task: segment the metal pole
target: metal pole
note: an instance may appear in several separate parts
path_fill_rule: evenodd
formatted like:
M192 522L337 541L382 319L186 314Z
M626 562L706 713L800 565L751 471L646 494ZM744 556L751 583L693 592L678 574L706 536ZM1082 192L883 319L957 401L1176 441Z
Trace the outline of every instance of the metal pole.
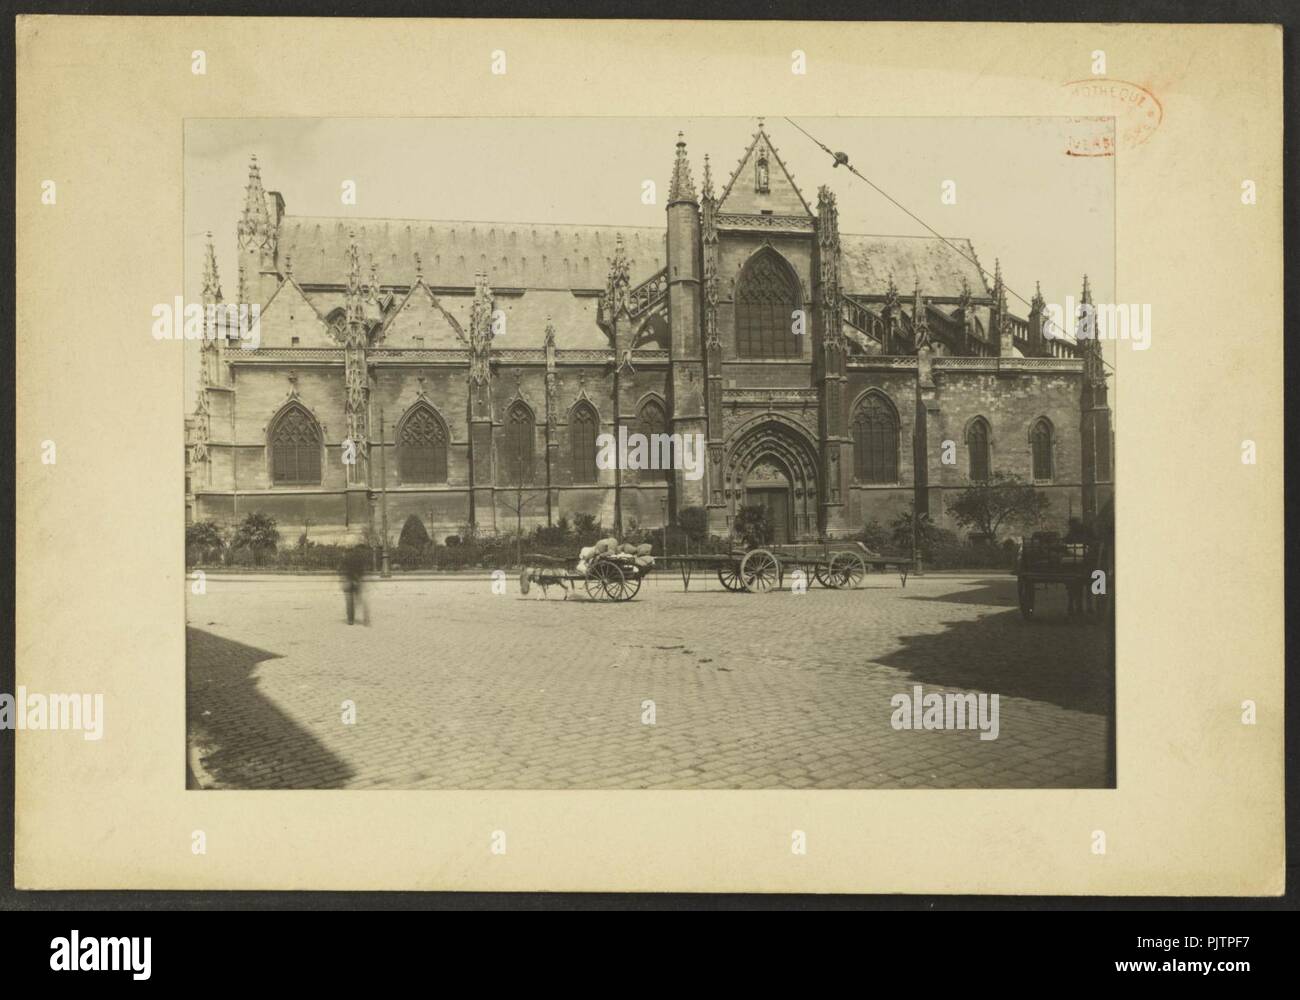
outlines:
M381 405L380 410L380 427L381 501L382 553L382 561L381 574L383 578L388 578L391 574L390 569L388 543L387 492L385 430L384 412Z

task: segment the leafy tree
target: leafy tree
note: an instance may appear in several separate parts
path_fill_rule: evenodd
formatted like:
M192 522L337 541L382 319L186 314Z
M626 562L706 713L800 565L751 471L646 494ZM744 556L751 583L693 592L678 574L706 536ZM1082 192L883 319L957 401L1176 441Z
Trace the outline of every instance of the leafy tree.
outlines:
M743 505L738 510L733 522L733 533L748 547L759 547L770 543L775 535L767 515L766 507L756 505Z
M947 510L959 525L980 532L995 542L999 527L1017 525L1026 526L1038 523L1049 508L1050 502L1046 495L1013 474L993 473L987 481L972 484L948 502Z
M677 516L677 525L689 540L695 543L701 542L707 535L707 513L703 507L697 506L690 506L682 509Z
M422 551L428 546L430 539L427 531L421 519L416 514L411 514L406 520L401 531L398 544L400 548Z

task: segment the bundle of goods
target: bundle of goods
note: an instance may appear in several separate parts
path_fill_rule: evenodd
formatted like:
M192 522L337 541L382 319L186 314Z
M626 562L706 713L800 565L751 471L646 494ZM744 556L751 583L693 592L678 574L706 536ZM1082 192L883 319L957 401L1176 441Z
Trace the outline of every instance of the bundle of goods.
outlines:
M627 543L620 543L613 537L602 539L591 546L583 548L580 552L576 572L583 574L587 573L590 565L598 558L607 558L626 567L635 566L642 572L648 570L654 563L651 544L634 545Z

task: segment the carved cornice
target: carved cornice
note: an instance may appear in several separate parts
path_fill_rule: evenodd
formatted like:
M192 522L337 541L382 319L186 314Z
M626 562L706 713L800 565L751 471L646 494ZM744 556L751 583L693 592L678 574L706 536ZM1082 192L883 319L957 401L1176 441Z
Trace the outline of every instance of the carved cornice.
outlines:
M791 215L751 215L731 213L717 213L716 222L718 229L757 231L782 231L811 233L814 229L814 220L810 217Z

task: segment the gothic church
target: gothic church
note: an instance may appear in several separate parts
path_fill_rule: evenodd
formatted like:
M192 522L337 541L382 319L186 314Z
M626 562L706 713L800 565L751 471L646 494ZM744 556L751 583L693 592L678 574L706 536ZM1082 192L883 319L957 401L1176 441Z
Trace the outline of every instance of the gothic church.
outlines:
M1050 496L1053 522L1094 514L1112 491L1110 410L1099 344L1046 336L1044 301L1036 294L1027 319L1010 314L999 266L989 287L969 240L841 234L833 192L823 186L812 205L799 190L761 122L733 175L716 191L706 156L698 194L684 141L678 138L663 228L316 218L290 215L280 192L266 192L254 157L239 225L238 302L261 305L258 347L213 334L202 343L198 406L187 422L187 517L229 524L256 510L275 517L284 536L336 541L376 538L382 491L392 538L413 513L438 540L473 523L481 532L511 531L589 512L616 534L631 524L656 527L685 507L703 507L713 533L726 534L740 505L763 504L781 541L853 534L873 519L886 525L911 504L950 528L944 497L996 472L1015 473ZM598 468L597 436L627 431L704 435L705 473ZM224 302L214 250L209 242L203 283L205 305Z

